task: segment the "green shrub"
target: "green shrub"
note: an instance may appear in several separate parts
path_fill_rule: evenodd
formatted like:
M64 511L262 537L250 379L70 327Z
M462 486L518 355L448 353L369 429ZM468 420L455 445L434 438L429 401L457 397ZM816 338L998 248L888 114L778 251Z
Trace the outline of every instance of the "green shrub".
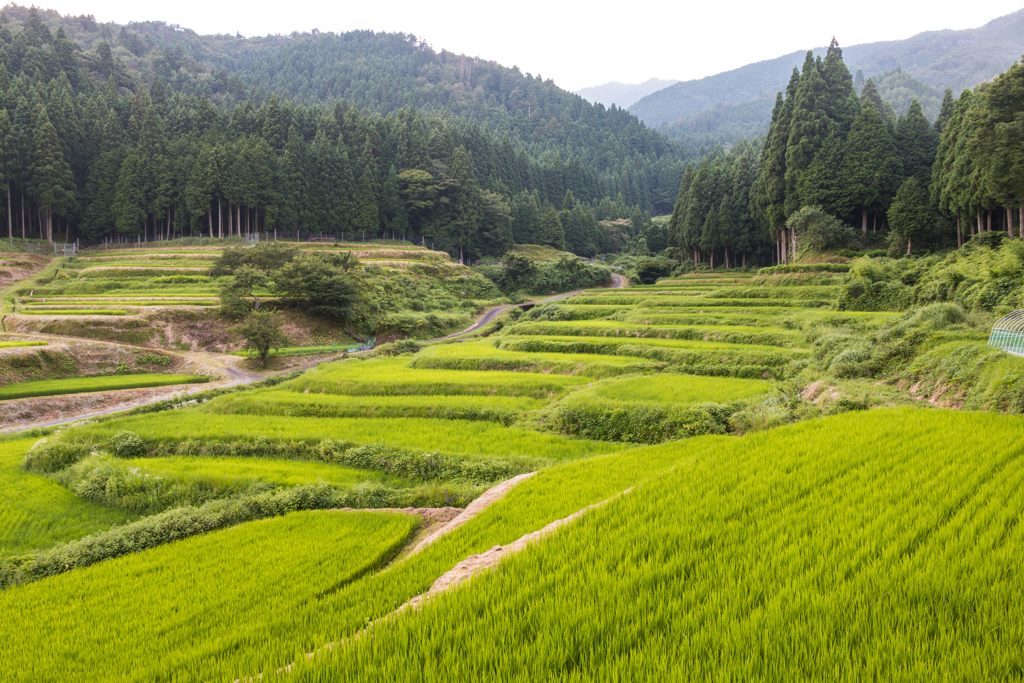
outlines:
M122 430L117 433L108 440L107 445L115 456L121 458L134 458L146 455L147 450L143 441L138 435L130 431Z
M62 440L56 436L41 439L29 449L24 462L25 469L43 473L51 473L59 471L77 462L88 455L93 447L90 443L74 439Z

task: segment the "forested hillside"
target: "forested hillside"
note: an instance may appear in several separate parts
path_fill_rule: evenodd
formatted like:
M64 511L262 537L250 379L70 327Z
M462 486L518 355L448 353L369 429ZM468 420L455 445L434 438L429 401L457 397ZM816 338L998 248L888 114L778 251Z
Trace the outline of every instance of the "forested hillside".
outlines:
M801 72L794 69L785 96L780 92L761 151L743 142L725 154L719 151L686 171L669 227L669 243L696 264L743 264L748 253L761 251L762 259L785 264L803 252L869 245L884 238L893 254L963 245L965 238L989 230L1005 230L1009 238L1020 236L1017 212L1024 207L1024 181L1020 162L1024 131L1024 66L1016 64L994 81L963 92L957 100L947 89L936 121L930 125L918 100L912 99L905 115L897 115L869 78L858 95L839 46L834 41L823 60L808 52Z
M617 248L597 221L669 212L684 166L678 147L622 109L595 106L541 78L495 64L435 50L413 36L367 32L260 37L203 36L159 21L121 26L97 23L91 16L63 17L56 13L8 5L0 20L0 140L12 235L57 238L113 239L206 233L215 236L265 230L384 233L417 241L425 239L463 259L501 253L515 242L543 242L588 255ZM563 209L569 192L582 217L576 226L540 226L544 211Z
M897 113L905 113L912 97L917 97L930 120L937 115L942 90L949 87L955 92L970 88L999 74L1024 53L1024 9L994 20L977 29L924 32L904 40L855 45L845 49L845 58L851 72L861 71L866 77L874 76L884 100L892 101ZM658 128L690 145L706 144L701 128L690 123L694 118L715 120L723 105L737 105L768 96L784 89L792 69L802 62L804 53L799 51L697 80L681 82L646 96L628 108L651 127ZM727 117L716 125L714 140L726 143L735 141L737 127L748 137L764 132L750 120L750 108L732 106L735 117ZM756 107L764 116L758 122L766 126L769 120L767 108ZM826 48L815 48L814 57L825 57Z

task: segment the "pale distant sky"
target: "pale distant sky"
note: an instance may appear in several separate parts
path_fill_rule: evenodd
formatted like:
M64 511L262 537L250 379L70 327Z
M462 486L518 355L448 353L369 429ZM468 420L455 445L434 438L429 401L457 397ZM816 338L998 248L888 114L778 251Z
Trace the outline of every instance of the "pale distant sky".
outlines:
M318 30L340 32L359 29L413 33L435 47L492 60L552 79L567 90L617 81L637 83L652 78L694 79L799 50L823 46L835 35L841 46L906 38L926 30L973 28L1022 8L1024 0L974 0L967 2L920 3L903 0L862 0L856 3L807 2L758 0L643 3L571 3L548 0L514 0L507 2L472 0L349 0L345 2L314 2L178 0L174 2L149 3L127 0L36 0L39 6L74 15L91 12L100 21L162 20L203 33L239 33L248 36Z

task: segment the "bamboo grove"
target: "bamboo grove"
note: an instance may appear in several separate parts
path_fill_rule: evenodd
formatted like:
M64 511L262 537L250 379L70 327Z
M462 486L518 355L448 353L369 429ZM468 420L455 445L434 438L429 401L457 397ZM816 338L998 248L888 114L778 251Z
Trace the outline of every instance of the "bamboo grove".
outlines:
M193 235L220 237L270 230L381 235L429 243L464 259L505 252L513 243L543 242L585 255L616 250L619 245L597 222L666 211L684 170L681 150L622 110L594 106L542 79L490 63L478 63L478 86L469 74L472 65L408 37L390 34L298 35L285 39L276 58L265 41L251 41L257 57L242 59L214 40L161 25L136 25L119 33L90 19L9 6L0 17L0 155L8 236L64 240L149 240ZM268 63L294 73L293 57L304 50L320 51L316 74L350 68L367 49L384 51L364 64L360 77L376 83L388 80L387 64L412 71L416 61L449 92L442 104L412 90L396 100L381 89L377 99L362 87L290 88L267 76ZM417 81L405 72L392 80L412 88ZM475 99L492 81L497 95Z
M759 149L743 140L726 153L720 148L685 172L669 226L669 243L696 264L744 265L749 254L758 254L759 262L786 263L797 257L802 235L816 247L843 246L859 237L862 247L886 239L891 253L910 253L915 246L935 249L958 245L982 231L1005 230L1009 237L1019 236L1024 204L1024 173L1021 157L1024 140L1024 67L1016 63L1006 73L956 97L947 89L936 121L929 123L916 99L905 114L897 117L869 78L858 93L834 38L824 60L809 53L801 71L795 68L785 93L778 93L770 128Z

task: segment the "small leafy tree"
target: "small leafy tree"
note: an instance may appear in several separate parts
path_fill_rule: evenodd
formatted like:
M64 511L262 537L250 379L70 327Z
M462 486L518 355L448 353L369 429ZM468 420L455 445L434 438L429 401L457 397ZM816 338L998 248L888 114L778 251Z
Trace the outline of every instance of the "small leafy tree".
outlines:
M289 340L280 329L280 319L275 313L265 310L254 310L247 315L241 324L232 329L246 340L245 350L255 353L262 366L266 366L268 356L271 349L277 349L287 344Z
M262 271L247 264L238 268L228 282L221 286L220 292L221 310L223 314L237 318L244 316L250 311L258 311L260 307L260 300L254 292L258 288L262 288L268 285L268 276Z
M789 217L785 225L794 235L800 252L811 251L821 252L827 249L843 247L856 237L856 233L854 229L824 211L818 206L805 206Z

